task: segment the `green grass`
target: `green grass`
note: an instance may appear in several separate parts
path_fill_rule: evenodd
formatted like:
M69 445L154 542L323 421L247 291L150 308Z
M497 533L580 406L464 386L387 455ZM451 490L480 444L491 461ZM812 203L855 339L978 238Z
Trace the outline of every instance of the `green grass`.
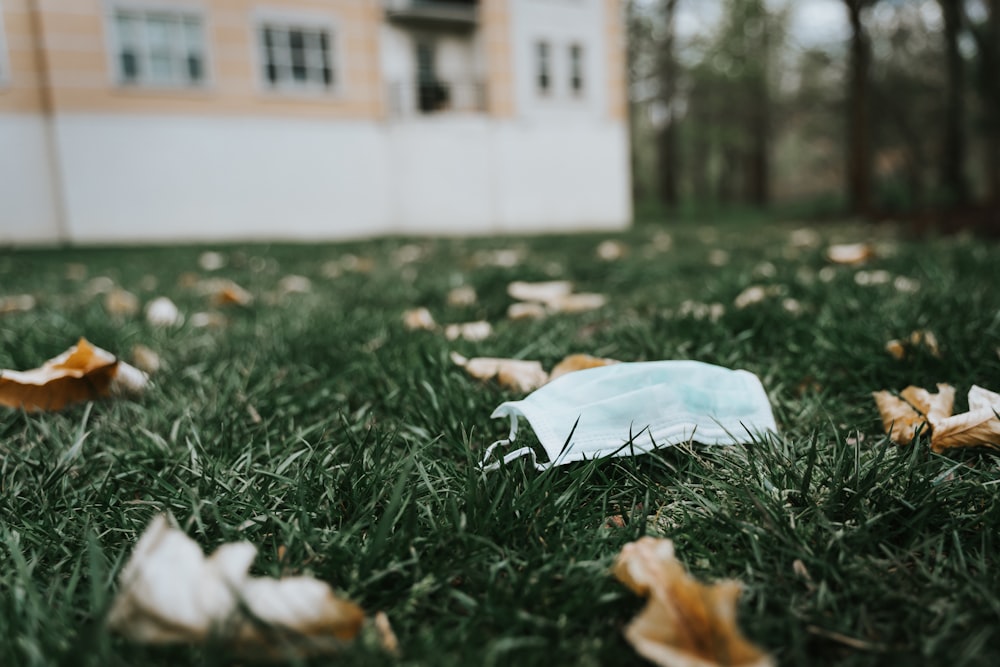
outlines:
M1000 390L1000 247L963 237L911 243L885 230L831 224L818 229L824 243L796 250L787 243L793 224L643 225L616 237L631 250L620 262L599 262L593 251L606 235L460 240L383 240L336 245L223 247L229 265L219 271L258 295L252 307L226 309L227 327L154 329L141 316L109 318L84 281L67 278L67 264L85 264L88 279L105 275L145 300L167 294L188 314L211 307L177 279L197 269L198 248L11 250L0 255L0 296L29 292L39 299L34 311L0 316L0 368L28 369L64 350L80 336L124 356L138 342L157 350L165 363L151 390L138 401L107 401L42 416L0 411L0 665L224 665L233 659L220 649L142 647L106 634L101 622L135 539L155 513L166 510L208 551L227 541L248 539L261 549L252 572L262 575L307 572L325 580L368 612L386 611L402 644L401 658L382 653L371 629L339 656L313 664L506 665L641 665L620 631L644 604L608 574L621 546L647 533L671 537L683 562L701 579L738 578L746 584L739 619L746 634L786 664L842 665L916 664L995 665L1000 659L1000 464L989 452L932 455L925 442L904 450L886 442L870 391L950 381L962 397L973 382ZM450 353L537 359L549 367L568 353L583 352L625 360L694 359L754 371L767 389L782 433L753 445L718 448L684 445L641 457L575 464L538 475L524 460L485 476L474 467L485 445L505 434L506 424L488 419L493 407L516 394L469 378L448 359ZM579 290L604 292L611 303L599 311L526 322L505 320L508 281L571 278ZM917 293L855 283L853 268L824 269L824 244L872 237L884 252L867 267L920 281ZM482 342L448 342L440 333L404 331L401 313L425 305L441 323L487 318L496 334ZM918 329L932 329L941 343L940 359L922 349L900 362L883 352L884 343ZM322 265L347 253L373 260L373 271L324 278ZM525 261L515 268L476 265L476 253L498 248L521 248ZM778 285L781 295L738 311L732 300L749 284ZM310 293L269 300L279 279L300 273L314 282ZM476 287L479 303L461 308L446 305L446 291L462 282ZM686 300L726 305L716 321L678 314ZM403 265L396 254L408 243L420 246L422 258ZM713 247L729 251L729 264L715 268L705 262ZM782 299L796 299L803 312L788 313ZM623 515L625 527L605 527L611 515Z

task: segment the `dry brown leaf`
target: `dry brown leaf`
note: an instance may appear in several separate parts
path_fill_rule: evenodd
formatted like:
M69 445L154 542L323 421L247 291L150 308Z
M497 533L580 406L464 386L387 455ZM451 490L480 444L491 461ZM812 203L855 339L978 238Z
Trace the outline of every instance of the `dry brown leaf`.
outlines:
M508 295L519 301L541 303L546 304L567 296L572 293L573 287L571 281L561 280L553 281L533 282L515 281L509 284L507 289Z
M73 404L121 394L131 394L141 392L149 381L147 375L138 369L118 359L109 352L92 345L82 337L77 344L59 356L45 362L41 367L26 371L0 370L0 405L31 412L59 410Z
M450 324L445 327L445 337L450 341L456 340L460 338L472 342L480 341L489 337L493 333L492 325L487 321L478 321L454 324Z
M903 398L916 408L919 412L928 417L931 421L943 418L951 415L954 407L955 388L947 384L937 383L938 392L933 394L922 388L909 386L900 393Z
M136 295L126 290L116 287L107 292L104 299L104 308L109 315L116 316L130 316L136 314L139 309L139 300Z
M897 360L901 360L905 358L906 354L906 349L902 341L895 339L886 342L885 349L891 356Z
M36 305L36 299L31 295L25 294L0 297L0 315L22 312L27 312L33 310Z
M635 593L648 598L648 604L625 629L625 636L641 656L662 667L718 667L725 666L770 667L774 663L767 654L744 638L736 624L736 603L742 587L737 581L725 581L705 586L695 580L675 557L671 540L644 537L623 547L613 567L614 575Z
M869 243L852 243L850 244L837 244L829 246L827 250L827 257L831 262L839 264L859 264L875 257L875 250Z
M563 375L576 371L619 363L617 360L596 357L586 354L571 354L566 357L555 366L552 370L549 377L550 382Z
M131 357L135 366L144 372L151 375L157 372L161 367L162 363L159 355L152 349L144 345L137 344L132 347Z
M119 579L120 589L111 607L107 620L109 629L137 642L159 644L202 642L213 638L229 642L237 649L275 657L321 653L337 648L356 636L364 620L363 611L352 603L338 599L326 583L304 576L279 579L248 577L248 571L257 549L247 542L223 544L207 559L197 544L181 531L172 527L165 515L159 515L151 523L139 540Z
M922 388L910 385L897 396L888 391L873 392L873 396L883 422L884 429L894 442L901 445L910 445L918 429L925 431L932 430L935 423L949 417L953 411L955 391L954 387L943 383L937 385L938 393L931 393Z
M951 448L972 447L987 447L1000 450L1000 419L997 415L1000 411L1000 395L981 387L973 385L968 395L969 411L958 415L951 416L947 415L930 417L933 429L931 441L932 450L939 453Z
M217 305L233 305L246 306L252 303L254 299L252 294L232 280L220 278L215 278L202 281L196 286L200 293L210 297L213 303Z
M548 379L548 375L544 370L540 362L534 361L500 358L480 357L468 359L457 353L453 352L450 357L454 363L464 368L469 375L477 379L486 380L495 379L500 385L517 391L530 392L545 384Z
M940 348L936 336L932 331L926 330L916 330L911 333L910 338L910 344L915 347L922 346L933 356L937 358L941 357Z
M161 296L153 300L147 304L145 311L146 320L150 325L164 327L176 326L183 322L183 317L178 308L173 301L166 297Z
M576 313L589 311L598 309L604 306L607 302L607 298L602 294L590 293L573 293L552 299L546 303L549 310L553 312L566 313Z
M475 289L467 285L456 287L449 291L447 298L448 305L455 307L464 307L474 305L477 301L477 294Z
M393 630L388 617L382 610L375 614L373 621L381 647L387 652L395 656L399 656L399 644L398 639Z
M432 315L428 309L423 307L406 310L403 315L404 327L408 330L433 330L437 326Z
M507 317L512 320L533 319L542 319L549 313L543 304L534 302L517 302L509 306L507 312Z

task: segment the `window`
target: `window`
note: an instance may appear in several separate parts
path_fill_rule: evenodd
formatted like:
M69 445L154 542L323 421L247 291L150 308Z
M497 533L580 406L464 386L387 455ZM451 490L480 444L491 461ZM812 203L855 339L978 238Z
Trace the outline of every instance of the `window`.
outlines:
M575 95L581 95L584 89L583 60L583 47L578 44L571 44L569 48L570 72L570 90Z
M547 95L551 89L551 67L550 46L548 42L544 41L540 41L536 43L537 89L540 94Z
M328 92L334 88L336 78L332 63L332 31L324 27L281 24L269 22L260 27L260 39L262 52L263 80L267 87L275 90Z
M128 86L175 87L202 86L206 78L206 49L202 18L197 13L165 9L133 8L118 8L114 12L116 66L118 82Z

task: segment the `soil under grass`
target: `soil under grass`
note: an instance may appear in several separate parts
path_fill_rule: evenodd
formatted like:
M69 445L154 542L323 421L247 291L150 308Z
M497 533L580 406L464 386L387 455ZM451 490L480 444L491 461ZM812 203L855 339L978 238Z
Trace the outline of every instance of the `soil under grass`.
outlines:
M164 361L151 390L138 401L105 401L48 415L0 411L0 665L224 665L234 660L223 648L143 648L108 635L101 625L120 571L139 533L156 513L168 510L207 551L232 540L250 540L261 550L252 572L271 576L308 571L372 613L386 611L401 642L401 657L384 654L370 629L341 654L312 664L541 665L641 665L620 632L643 603L608 574L621 545L648 533L673 538L680 559L701 579L739 578L745 584L739 621L747 636L771 651L782 665L1000 665L1000 464L988 451L933 455L923 440L904 450L886 441L870 392L948 381L962 398L973 383L1000 390L1000 246L966 237L911 242L884 228L824 224L812 240L790 224L686 224L675 226L644 225L624 234L461 240L392 239L344 244L217 246L227 265L213 273L198 268L199 248L9 250L0 255L0 296L29 293L38 299L34 310L0 315L0 368L31 369L83 337L124 357L139 342L157 351ZM539 474L524 460L487 475L475 468L484 447L505 433L506 424L488 419L496 404L519 395L469 378L448 359L450 354L538 359L548 368L569 353L582 352L621 360L694 359L758 373L772 402L781 435L747 446L708 448L691 443L641 457L576 464ZM610 303L597 311L525 321L506 320L510 280L572 279L578 290L605 293ZM104 311L101 275L147 301L166 294L188 317L179 328L154 328L137 315L111 317ZM483 342L449 341L439 332L404 330L402 312L425 305L440 323L486 319L495 333ZM249 307L215 308L190 285L211 275L231 278L257 296ZM832 266L823 255L829 242L873 240L879 255L863 267ZM917 346L901 361L885 353L885 342L932 330L941 351ZM310 278L312 291L281 296L277 284L289 273ZM447 291L464 283L479 294L475 305L448 306ZM595 249L609 237L625 245L624 258L602 262ZM732 303L751 284L767 287L765 300L739 309ZM227 324L199 329L191 320L196 311L220 311ZM500 248L517 250L517 265L505 264Z

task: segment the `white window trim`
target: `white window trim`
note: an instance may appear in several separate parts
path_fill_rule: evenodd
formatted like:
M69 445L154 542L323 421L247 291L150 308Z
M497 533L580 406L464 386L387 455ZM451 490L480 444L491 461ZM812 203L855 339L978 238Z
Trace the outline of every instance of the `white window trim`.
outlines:
M203 4L198 2L172 2L168 0L104 0L104 10L103 15L105 46L109 84L118 91L137 92L148 92L167 91L179 93L199 94L213 90L215 80L212 53L212 32L207 10ZM172 84L144 81L140 80L132 83L124 83L120 67L119 50L120 44L116 16L119 11L160 12L171 14L182 14L195 16L200 22L202 34L203 76L201 82Z
M8 85L11 79L10 66L10 62L8 54L9 45L7 40L3 18L3 8L0 4L0 88L4 88Z
M252 17L251 54L251 62L254 69L254 80L259 94L273 99L318 99L325 100L341 98L345 96L347 64L344 33L337 18L327 13L261 7L254 10ZM331 59L332 83L328 89L320 89L303 86L271 87L263 74L267 59L262 34L263 29L268 25L276 27L313 29L327 31L329 38L329 55Z

